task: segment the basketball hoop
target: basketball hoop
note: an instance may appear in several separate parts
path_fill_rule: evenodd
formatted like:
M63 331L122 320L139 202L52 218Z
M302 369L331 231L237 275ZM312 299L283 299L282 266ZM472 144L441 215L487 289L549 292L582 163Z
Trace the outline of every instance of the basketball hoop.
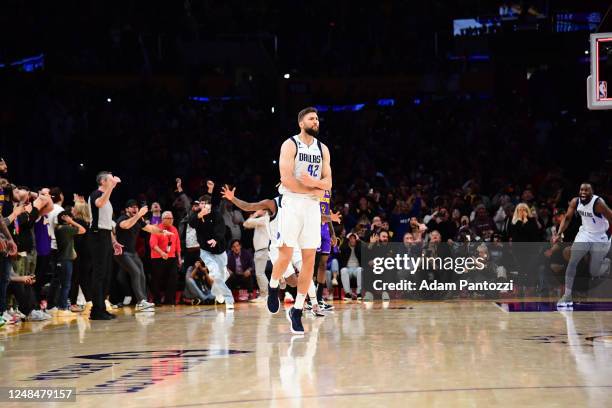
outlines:
M605 110L612 109L612 96L608 91L608 85L612 80L612 33L598 33L590 35L590 51L591 73L587 78L587 107L591 110Z

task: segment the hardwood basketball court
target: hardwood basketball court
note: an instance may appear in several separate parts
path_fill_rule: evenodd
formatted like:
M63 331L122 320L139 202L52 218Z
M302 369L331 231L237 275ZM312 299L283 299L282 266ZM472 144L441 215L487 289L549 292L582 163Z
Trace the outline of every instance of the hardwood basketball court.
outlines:
M54 406L188 407L203 406L258 406L287 407L314 406L406 406L421 407L558 406L603 407L612 405L612 333L612 311L533 311L533 307L510 306L489 301L439 302L415 302L396 301L389 303L335 303L336 310L323 318L305 318L306 336L292 336L283 312L271 316L263 306L240 302L233 313L222 307L160 307L153 313L134 313L127 308L119 312L116 321L90 321L80 316L75 319L23 324L0 329L0 373L2 386L21 387L77 387L77 403L45 403ZM20 402L2 406L26 406L35 404Z

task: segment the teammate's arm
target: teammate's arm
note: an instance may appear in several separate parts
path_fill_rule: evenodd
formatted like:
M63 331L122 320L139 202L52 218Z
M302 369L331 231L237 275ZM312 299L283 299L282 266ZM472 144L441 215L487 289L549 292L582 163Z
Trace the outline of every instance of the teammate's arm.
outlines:
M330 154L329 150L326 145L322 144L322 154L323 158L321 175L321 179L317 179L307 174L300 175L300 180L299 180L302 184L311 188L326 190L331 190L332 184L332 177L330 161Z
M279 159L279 166L281 182L287 189L294 193L311 194L315 192L314 186L310 187L305 185L296 178L293 173L295 164L295 157L297 152L295 143L288 139L282 144ZM300 176L310 177L308 174Z
M252 203L241 200L235 197L235 188L230 189L228 185L224 185L221 190L221 196L227 200L231 202L239 208L244 211L249 212L260 210L267 210L270 214L274 214L276 211L274 200L267 199L256 203Z
M575 211L577 207L577 198L574 198L570 203L569 207L561 224L557 232L553 237L553 244L559 241L563 233L567 228L570 224L574 216Z
M340 224L341 222L342 215L338 212L334 213L335 212L331 211L330 214L331 215L321 214L321 221L325 223L329 223L331 224L332 222ZM330 225L330 227L334 227L332 226Z

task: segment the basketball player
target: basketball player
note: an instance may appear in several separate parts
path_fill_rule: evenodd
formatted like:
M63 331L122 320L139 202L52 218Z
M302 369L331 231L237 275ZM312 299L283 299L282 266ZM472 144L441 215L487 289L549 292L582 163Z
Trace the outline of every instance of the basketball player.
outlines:
M222 197L235 205L242 210L248 212L262 210L267 211L269 215L268 229L271 242L269 253L270 259L273 265L277 262L279 253L276 239L278 231L278 210L281 197L263 200L257 203L252 203L243 201L235 197L235 188L231 189L226 184L221 191ZM295 274L294 268L301 273L302 265L302 256L299 248L294 248L290 266L289 264L282 276L291 286L295 286L290 282L289 278ZM322 217L323 220L331 222L340 222L340 217L339 213L330 212L330 214ZM316 298L316 288L312 280L308 290L309 295L312 299ZM322 316L316 304L312 309L312 313L316 316Z
M277 243L279 250L279 257L273 268L267 305L270 313L277 313L280 307L278 296L279 280L291 260L293 248L301 248L303 266L298 281L298 292L294 306L287 310L287 318L291 324L291 332L295 334L303 334L304 330L301 319L305 298L312 279L316 249L320 246L321 238L320 233L321 215L317 190L331 190L332 180L329 149L315 138L319 132L319 121L316 108L308 107L298 113L298 122L300 133L287 139L281 146L279 165L281 184L278 191L282 195L279 205Z
M573 307L572 291L577 265L586 254L590 252L590 275L597 278L607 269L602 267L603 260L610 248L610 234L609 229L612 222L612 212L600 196L594 195L592 185L584 182L580 187L579 196L571 201L565 217L562 222L557 233L553 237L552 242L556 243L562 239L563 233L569 225L576 211L582 217L582 224L571 248L571 255L566 269L565 286L565 293L557 303L557 307Z
M315 268L317 268L317 273L316 277L317 285L317 302L322 310L326 311L334 309L332 305L326 303L323 299L323 291L325 287L327 262L333 245L334 247L337 242L332 223L328 221L323 220L324 215L330 215L331 201L331 195L330 191L326 190L324 195L320 200L320 205L322 218L320 234L321 234L321 244L317 251L315 259Z

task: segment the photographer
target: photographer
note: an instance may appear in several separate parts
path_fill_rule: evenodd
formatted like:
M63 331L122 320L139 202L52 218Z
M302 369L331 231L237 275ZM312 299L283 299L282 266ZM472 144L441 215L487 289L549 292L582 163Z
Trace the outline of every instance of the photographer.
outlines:
M185 290L184 297L191 300L191 305L198 305L202 303L207 304L213 304L215 297L210 290L213 284L213 279L209 276L209 271L205 264L201 259L197 259L194 264L188 267L185 277Z

